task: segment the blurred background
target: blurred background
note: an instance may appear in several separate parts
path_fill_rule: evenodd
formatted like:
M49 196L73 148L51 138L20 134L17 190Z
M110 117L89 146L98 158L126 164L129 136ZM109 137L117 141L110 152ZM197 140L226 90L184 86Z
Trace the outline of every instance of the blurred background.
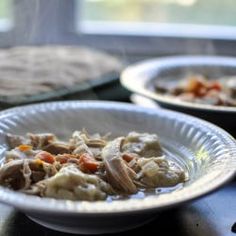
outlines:
M0 0L0 56L0 70L5 73L0 73L0 83L4 87L0 87L0 109L16 105L47 100L68 99L81 99L81 98L128 101L130 94L120 86L118 79L120 73L128 64L148 58L176 55L198 54L203 55L236 55L236 25L235 10L236 2L232 0L219 1L211 0L109 0ZM64 46L85 47L90 51L83 53L72 48L68 51ZM8 80L19 77L18 81L27 83L24 89L18 84L14 82L9 86ZM11 98L3 93L11 90L15 94L22 95L23 99L17 97ZM29 93L35 84L40 87L37 91L36 97ZM41 50L41 47L59 45L63 49L55 48ZM97 50L104 55L96 55L96 61L93 54ZM10 48L28 46L19 50ZM107 63L114 59L118 60L112 64ZM99 71L103 63L105 70ZM52 89L55 94L48 94ZM69 82L68 77L74 78ZM76 74L79 80L75 81ZM18 90L25 91L20 94ZM54 78L53 83L49 78ZM64 85L61 81L67 81ZM78 86L72 89L72 85ZM91 79L96 82L90 83ZM80 84L81 80L86 83Z
M86 45L101 49L124 56L126 59L133 58L156 56L188 53L189 54L236 54L234 49L236 34L235 27L236 23L235 12L236 1L232 0L219 1L211 0L114 0L33 0L0 0L0 47L6 47L18 45L61 44L67 44Z

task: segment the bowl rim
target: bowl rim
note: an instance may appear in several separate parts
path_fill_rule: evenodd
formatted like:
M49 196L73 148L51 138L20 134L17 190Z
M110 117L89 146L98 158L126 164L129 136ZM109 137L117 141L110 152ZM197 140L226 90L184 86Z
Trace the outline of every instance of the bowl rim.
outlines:
M134 199L113 201L112 203L104 201L91 202L83 201L79 201L61 200L31 196L1 187L0 188L0 201L26 212L33 212L51 214L80 214L84 215L99 214L120 214L135 213L159 209L168 208L201 197L214 191L233 178L236 173L236 169L233 168L227 171L221 171L221 178L217 177L217 181L211 181L208 186L202 186L197 192L183 195L183 196L176 198L178 190L168 194L172 197L171 201L162 202L161 205L159 200L162 195L149 197L142 199ZM154 115L161 112L167 116L175 117L178 116L182 121L188 120L197 123L199 127L208 128L223 141L227 143L230 156L236 158L236 143L233 137L225 131L217 126L203 120L178 112L161 109L155 110L136 106L131 104L116 102L84 101L71 101L69 102L52 102L16 107L0 112L0 119L13 116L20 112L31 112L33 109L38 111L48 109L55 110L63 107L76 108L84 108L88 109L93 108L111 109L145 113L145 115Z
M159 58L154 58L145 60L132 64L124 69L121 73L120 80L121 84L126 88L131 91L145 96L151 98L160 103L187 109L197 110L201 110L209 112L232 113L236 113L236 107L220 106L205 104L187 102L170 96L167 96L149 89L146 86L153 78L157 71L164 68L168 68L168 66L195 65L224 66L228 66L235 67L236 71L236 58L232 57L220 56L191 55L180 55L178 56L170 56ZM143 76L143 74L148 71L152 75Z

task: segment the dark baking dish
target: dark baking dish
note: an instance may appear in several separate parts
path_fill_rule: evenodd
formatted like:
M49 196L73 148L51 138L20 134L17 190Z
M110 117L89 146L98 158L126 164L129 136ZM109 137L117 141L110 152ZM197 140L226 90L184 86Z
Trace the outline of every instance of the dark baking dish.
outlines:
M0 109L3 109L21 105L47 101L52 101L82 99L90 99L107 100L111 100L124 101L128 99L130 93L128 91L121 87L119 80L119 74L110 74L104 76L101 78L94 80L83 81L76 84L72 87L68 88L62 88L52 91L35 95L25 96L27 95L7 97L0 96Z

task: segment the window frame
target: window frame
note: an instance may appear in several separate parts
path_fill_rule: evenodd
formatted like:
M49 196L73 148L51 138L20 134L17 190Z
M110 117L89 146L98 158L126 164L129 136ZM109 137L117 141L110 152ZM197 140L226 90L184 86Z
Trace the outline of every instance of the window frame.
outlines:
M228 32L232 31L232 27L228 27L230 30L221 27L217 27L218 31L217 34L210 34L206 37L202 37L200 33L202 27L198 27L198 32L194 32L194 34L188 36L184 35L178 35L176 29L174 34L171 34L170 30L165 30L151 34L130 33L124 33L120 32L116 34L103 31L104 32L99 32L96 30L88 32L83 32L77 28L77 32L72 30L71 41L72 43L76 42L112 52L113 53L125 55L147 56L156 56L182 54L202 54L210 55L214 54L225 55L236 55L236 51L232 50L236 45L236 26L234 29L234 35L230 36ZM69 19L76 19L76 13L76 9L81 9L83 6L83 1L79 1L81 6L77 7L78 1L74 0L70 1L70 8L71 12L69 14L75 16ZM219 32L224 29L225 35L220 36ZM74 21L69 24L76 29ZM81 14L77 18L81 19Z
M76 24L81 18L81 14L75 11L83 8L83 0L78 1L74 0L36 0L32 1L26 0L14 0L14 17L15 23L13 29L0 37L0 45L4 44L9 46L24 45L58 44L79 45L89 46L123 56L146 57L151 57L167 55L186 54L221 55L227 55L236 56L236 50L232 50L236 47L236 26L234 29L235 31L230 38L230 29L226 30L227 34L218 35L209 34L203 38L199 27L197 35L196 31L193 35L178 34L178 26L175 30L175 33L171 32L171 28L157 32L151 32L145 33L135 32L129 33L120 31L116 33L114 31L99 31L90 29L83 33L81 25L78 28ZM26 6L30 9L38 9L35 11L29 11L26 17L21 14L24 10ZM36 24L30 24L36 20Z

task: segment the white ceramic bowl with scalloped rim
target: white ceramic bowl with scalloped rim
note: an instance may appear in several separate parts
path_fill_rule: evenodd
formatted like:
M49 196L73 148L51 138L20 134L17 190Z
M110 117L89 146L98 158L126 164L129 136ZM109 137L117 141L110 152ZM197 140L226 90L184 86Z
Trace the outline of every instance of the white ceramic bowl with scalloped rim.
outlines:
M92 234L116 232L132 228L144 223L151 219L158 211L191 201L215 190L231 179L235 175L236 159L236 145L234 139L223 130L205 121L180 113L163 110L153 110L122 103L86 101L82 102L72 101L70 102L57 102L32 105L10 109L0 113L0 158L2 162L7 146L5 139L5 133L24 134L28 132L53 132L61 137L68 137L72 131L85 127L90 132L111 132L114 136L123 135L130 131L157 133L160 137L165 151L170 158L176 160L188 172L190 179L183 187L170 193L152 195L141 199L118 200L111 202L102 201L94 202L45 199L20 193L0 187L0 201L15 207L40 224L53 229L66 232Z

